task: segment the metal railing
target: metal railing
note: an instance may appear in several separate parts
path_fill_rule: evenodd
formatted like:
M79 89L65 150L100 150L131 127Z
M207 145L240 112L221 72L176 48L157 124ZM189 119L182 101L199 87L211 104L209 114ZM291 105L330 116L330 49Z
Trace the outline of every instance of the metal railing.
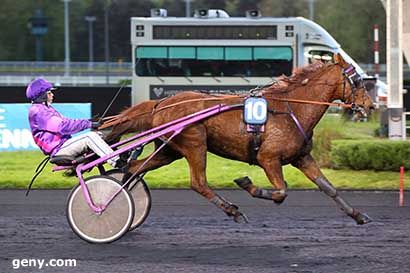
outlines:
M406 136L410 136L410 119L408 123L407 120L407 116L409 116L410 118L410 112L403 112L403 124L404 124L403 126L405 130Z
M0 85L25 85L36 77L42 76L47 77L51 81L65 85L81 85L116 84L122 80L130 80L132 76L132 62L112 62L108 63L108 68L105 62L70 62L70 68L69 75L66 74L64 62L47 62L25 61L0 61ZM359 64L362 69L371 75L375 74L374 68L373 64ZM383 81L386 71L386 66L381 63L379 73L380 77ZM403 67L405 78L410 78L410 68L406 63Z
M44 77L51 82L53 82L57 86L86 86L109 85L118 85L122 82L126 80L131 80L131 76L116 76L110 75L109 77L103 76L94 75L84 76L68 76L60 75L46 75L39 73L39 74L27 76L28 75L10 75L4 76L0 75L0 85L5 86L25 86L35 78L38 77Z
M39 62L31 61L33 62L23 61L20 62L16 61L11 62L5 61L0 61L0 74L14 75L15 74L36 74L40 73L55 74L65 74L65 62ZM112 74L131 75L132 69L132 63L128 62L112 62L108 63L108 69L105 62L70 62L70 75L77 76L87 75L92 74L105 74L108 70L111 75Z
M65 62L47 62L25 61L0 61L0 74L9 73L64 73L65 66ZM75 75L78 75L94 73L106 73L106 62L70 62L70 72ZM126 75L131 75L132 69L132 62L109 62L108 67L109 73L120 73ZM375 74L374 65L361 63L359 65L362 69L370 74ZM380 64L379 69L379 73L384 76L386 72L386 64ZM409 65L405 64L403 66L403 70L405 74L410 74L410 69Z
M132 63L126 62L112 62L108 63L108 70L105 62L95 62L91 63L87 62L70 62L70 68L69 75L66 74L64 62L16 62L0 62L0 85L14 86L27 85L33 78L42 76L46 78L57 85L86 86L103 85L115 85L124 80L130 80L132 73Z

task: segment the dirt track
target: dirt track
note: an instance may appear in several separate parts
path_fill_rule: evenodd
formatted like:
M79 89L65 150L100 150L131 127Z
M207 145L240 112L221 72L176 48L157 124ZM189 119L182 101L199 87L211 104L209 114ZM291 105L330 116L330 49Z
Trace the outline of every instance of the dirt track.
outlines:
M26 199L23 191L10 191L2 190L0 194L0 272L197 272L259 272L362 272L410 272L410 206L398 208L398 197L396 192L342 192L342 196L373 218L374 222L365 226L358 226L335 207L334 203L320 192L308 192L292 191L283 205L277 206L268 201L252 199L243 191L218 191L222 195L237 205L249 216L250 224L236 224L213 206L191 191L157 190L152 192L153 204L150 216L139 230L129 233L118 241L108 245L92 245L81 240L71 231L65 217L65 200L69 191L35 191ZM17 259L77 259L77 267L56 267L39 269L35 267L13 269L12 260Z

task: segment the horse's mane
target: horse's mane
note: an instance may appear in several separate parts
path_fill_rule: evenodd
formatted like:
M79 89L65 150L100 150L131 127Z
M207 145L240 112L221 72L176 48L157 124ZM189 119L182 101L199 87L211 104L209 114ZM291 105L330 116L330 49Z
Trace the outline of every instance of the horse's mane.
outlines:
M319 61L316 61L311 64L298 68L294 68L292 75L290 76L283 75L277 78L275 82L264 90L269 91L267 92L284 93L290 91L290 86L294 87L291 89L307 84L303 82L307 79L310 79L311 75L316 73L316 72L320 71L324 68L330 65Z

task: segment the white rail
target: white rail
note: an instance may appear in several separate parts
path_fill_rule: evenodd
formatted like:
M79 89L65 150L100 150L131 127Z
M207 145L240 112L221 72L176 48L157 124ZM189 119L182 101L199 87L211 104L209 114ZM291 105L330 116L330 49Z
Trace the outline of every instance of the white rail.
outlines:
M410 121L408 126L407 124L407 120L406 117L409 116L410 116L410 112L403 112L403 124L405 135L406 137L407 135L410 136L410 132L410 130L409 132L408 134L407 131L408 133L408 129L409 131L410 129Z
M107 78L106 76L97 76L93 75L87 76L70 76L68 77L60 75L47 75L37 74L35 75L24 75L26 76L10 75L4 76L0 75L0 85L11 86L24 86L26 85L35 78L42 76L57 86L65 85L74 86L84 86L107 85L118 85L122 81L127 80L131 80L131 76L112 76L112 75Z

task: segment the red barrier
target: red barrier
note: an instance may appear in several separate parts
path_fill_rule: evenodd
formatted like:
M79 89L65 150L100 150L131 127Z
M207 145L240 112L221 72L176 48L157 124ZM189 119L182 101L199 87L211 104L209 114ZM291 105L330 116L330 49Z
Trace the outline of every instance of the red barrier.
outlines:
M399 201L399 205L400 207L404 205L404 168L402 165L400 168L400 190Z

